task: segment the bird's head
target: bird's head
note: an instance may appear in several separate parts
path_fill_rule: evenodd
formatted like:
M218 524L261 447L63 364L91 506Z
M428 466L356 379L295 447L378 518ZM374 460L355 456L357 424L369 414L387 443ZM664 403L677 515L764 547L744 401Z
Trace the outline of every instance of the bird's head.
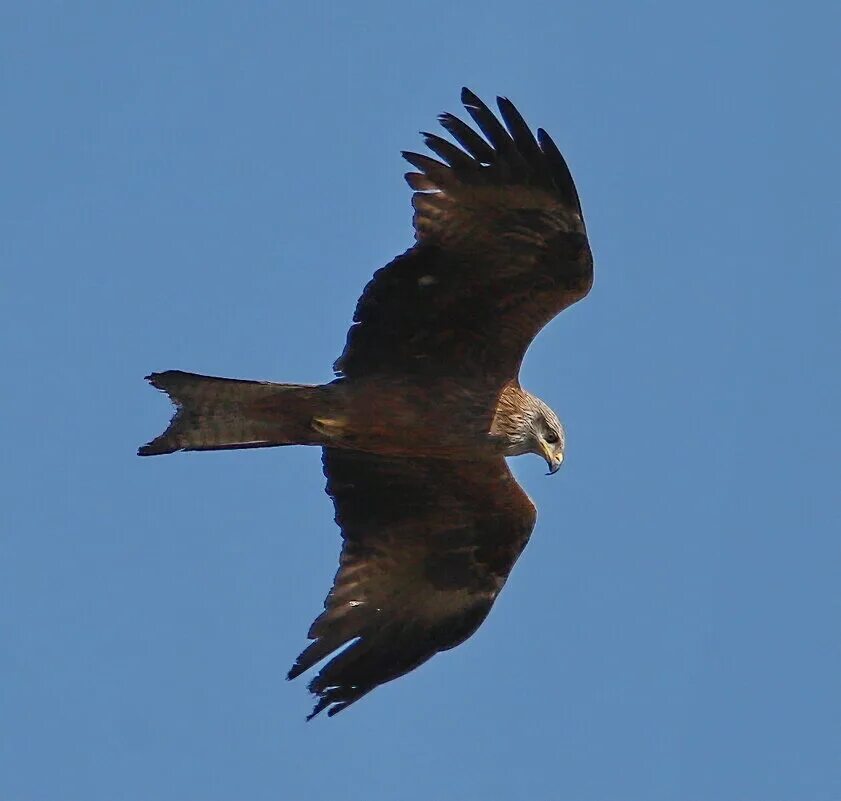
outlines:
M541 456L546 460L550 474L557 472L563 462L565 446L565 432L562 424L552 409L537 397L518 387L517 389L503 395L495 423L507 440L506 455L510 456L528 453L534 453Z

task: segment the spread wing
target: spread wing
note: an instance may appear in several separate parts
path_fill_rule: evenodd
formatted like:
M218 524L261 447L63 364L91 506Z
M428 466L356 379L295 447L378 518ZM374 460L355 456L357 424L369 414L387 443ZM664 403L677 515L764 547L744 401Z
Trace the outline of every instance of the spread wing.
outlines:
M503 125L474 93L463 88L461 101L485 138L450 113L439 116L440 122L461 147L433 134L424 134L426 144L441 160L409 152L403 155L418 171L405 176L412 189L416 245L374 274L359 300L344 351L333 367L338 374L351 377L375 373L476 375L501 386L516 376L524 353L538 331L559 312L586 295L592 285L592 261L579 200L569 169L549 134L539 128L536 139L514 106L506 98L497 98Z
M328 716L337 713L378 686L413 670L438 652L457 646L475 631L487 615L531 533L537 516L534 506L512 476L502 456L481 462L386 458L354 451L325 448L323 458L328 494L332 497L344 541L339 569L321 615L314 622L307 636L314 641L301 653L287 677L293 679L330 654L348 645L324 666L308 687L319 697L311 717L328 707Z

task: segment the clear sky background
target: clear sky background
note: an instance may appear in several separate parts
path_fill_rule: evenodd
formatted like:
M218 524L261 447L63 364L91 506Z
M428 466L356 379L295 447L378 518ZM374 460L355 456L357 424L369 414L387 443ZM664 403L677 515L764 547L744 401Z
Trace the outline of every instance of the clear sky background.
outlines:
M0 798L44 801L492 799L827 801L841 799L841 502L841 333L838 3L433 2L421 3L5 3L0 11L2 114L0 175L0 349L3 364L0 481ZM335 572L339 541L314 448L136 458L135 449L165 427L170 406L142 380L147 371L177 368L219 375L305 382L329 381L359 292L371 273L411 243L410 208L400 149L416 149L440 111L456 111L463 83L485 98L508 94L532 125L547 127L569 160L582 197L598 271L592 294L545 329L526 356L522 382L557 408L568 429L567 463L555 478L535 456L514 460L514 470L541 510L534 536L488 620L474 638L334 718L303 722L312 704L303 680L283 681Z

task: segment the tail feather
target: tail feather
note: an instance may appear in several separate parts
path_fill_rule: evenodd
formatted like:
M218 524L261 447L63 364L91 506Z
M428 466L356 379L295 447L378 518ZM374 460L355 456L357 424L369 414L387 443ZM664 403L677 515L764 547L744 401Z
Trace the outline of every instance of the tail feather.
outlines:
M167 371L146 376L153 387L165 391L178 409L165 432L137 451L142 456L165 454L183 450L209 450L265 447L292 444L317 444L319 435L311 424L312 418L325 412L324 388L310 385L283 384L212 377L179 371Z

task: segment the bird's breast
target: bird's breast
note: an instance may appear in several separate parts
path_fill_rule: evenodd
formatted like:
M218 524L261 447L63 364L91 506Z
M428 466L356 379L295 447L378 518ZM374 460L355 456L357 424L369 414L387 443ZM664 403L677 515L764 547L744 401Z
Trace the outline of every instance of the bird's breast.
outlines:
M328 444L394 456L438 457L443 458L482 458L500 450L490 432L497 401L494 391L476 389L455 378L421 382L403 378L386 376L342 381L333 385L330 418L321 423L324 437L333 437Z

